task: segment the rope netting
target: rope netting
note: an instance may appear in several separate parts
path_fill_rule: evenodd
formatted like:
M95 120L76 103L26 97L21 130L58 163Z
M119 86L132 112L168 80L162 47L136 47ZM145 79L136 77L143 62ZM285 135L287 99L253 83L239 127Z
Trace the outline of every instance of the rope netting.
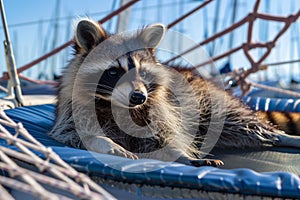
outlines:
M16 123L7 116L5 112L1 109L0 114L0 139L5 140L9 147L16 147L14 148L10 148L6 145L0 145L0 167L1 171L0 176L0 199L14 199L4 187L15 190L24 192L43 199L70 199L70 197L55 192L55 188L60 191L64 191L66 194L83 199L115 199L111 195L86 175L78 172L68 164L61 159L51 148L46 147L34 138L30 134L23 126L21 123ZM9 127L15 130L14 134L8 131L6 127ZM46 189L44 185L54 188L53 192L49 191L49 188ZM37 155L37 152L44 155L45 159ZM20 136L26 138L21 140ZM32 167L22 167L27 165Z
M231 73L231 75L234 75L233 78L240 86L244 95L249 91L252 86L265 89L287 94L293 96L300 97L300 93L285 90L274 87L266 86L256 83L254 83L246 79L249 75L261 70L266 70L267 65L262 65L262 64L270 54L272 50L276 45L276 43L283 34L287 31L291 24L297 21L300 15L300 10L296 14L292 14L286 17L272 15L268 14L260 13L258 11L261 0L256 0L253 11L245 17L239 21L233 24L229 27L223 30L206 39L198 44L184 51L178 55L164 62L166 64L171 63L169 62L174 61L182 56L195 50L200 47L209 43L223 36L248 23L247 40L246 42L242 44L219 55L213 57L209 60L198 65L194 67L197 68L201 67L228 56L238 51L243 50L243 51L251 66L249 69L243 71L243 73ZM266 20L285 23L283 27L277 34L274 39L268 42L254 42L252 41L254 23L256 19ZM265 48L266 52L256 62L250 52L251 50L256 48ZM276 64L278 65L285 63L293 63L299 61L289 61L287 62L280 62Z

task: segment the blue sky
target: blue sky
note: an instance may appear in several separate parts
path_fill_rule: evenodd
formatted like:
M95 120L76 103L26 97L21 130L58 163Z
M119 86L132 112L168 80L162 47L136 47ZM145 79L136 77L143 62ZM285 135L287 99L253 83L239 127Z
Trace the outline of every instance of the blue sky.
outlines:
M17 67L21 66L27 63L49 51L55 46L62 44L72 38L72 20L80 16L91 16L95 19L100 19L111 11L114 2L111 0L60 0L60 11L55 13L56 0L28 0L24 1L14 0L4 0L9 29L16 57ZM200 4L200 1L192 0L142 0L133 7L130 23L128 29L135 29L154 22L160 22L167 24ZM211 36L213 32L213 26L215 18L215 11L216 1L207 6L205 11L202 10L183 21L183 23L172 28L185 34L196 42L202 41L205 36ZM294 43L289 43L292 36L290 32L299 33L300 29L299 21L291 27L291 31L287 32L278 42L276 50L274 50L266 62L272 62L281 61L299 58L298 52L300 47L296 42L299 38L294 39ZM296 12L300 9L300 0L261 0L261 5L259 11L273 14L286 16ZM50 72L52 67L57 74L66 64L68 59L70 59L71 50L69 48L56 56L36 66L26 73L34 77L45 72ZM281 25L277 23L267 23L259 20L256 24L254 32L254 41L259 41L264 40L268 37L273 37L277 32ZM229 25L232 12L231 8L232 0L220 0L220 10L218 14L218 21L217 32ZM236 20L243 18L246 14L252 10L255 0L239 0L239 5ZM245 41L247 26L244 26L234 32L233 47ZM232 55L232 60L235 67L248 67L249 65L242 52ZM222 39L217 40L215 46L216 55L228 50L228 35ZM57 36L54 40L54 20L48 22L47 20L59 17ZM0 51L0 65L2 71L5 64L5 59L2 45ZM111 24L108 22L103 25L107 28L111 27L111 32L115 31L116 17ZM281 74L289 74L292 69L289 67L285 67ZM226 62L226 58L216 63L219 68ZM299 77L299 64L292 68ZM273 69L268 74L268 76L275 76L277 71ZM294 53L290 53L292 44L294 45ZM0 36L0 41L4 40L3 32ZM259 55L260 51L256 51L253 55ZM272 2L268 7L266 2ZM205 47L205 49L209 49L210 44ZM183 50L188 48L182 45ZM268 32L265 28L269 25ZM203 15L206 13L207 18Z

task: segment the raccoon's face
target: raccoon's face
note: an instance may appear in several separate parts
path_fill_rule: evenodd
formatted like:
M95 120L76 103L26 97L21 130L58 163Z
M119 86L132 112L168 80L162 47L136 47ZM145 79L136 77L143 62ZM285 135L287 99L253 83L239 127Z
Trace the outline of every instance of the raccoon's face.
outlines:
M138 107L146 103L156 89L158 83L164 82L160 64L158 62L153 52L163 37L165 29L163 25L159 24L155 24L145 28L134 36L126 38L119 38L115 36L109 36L100 25L92 21L84 19L78 23L76 31L76 46L77 54L87 55L91 52L96 57L98 53L98 59L100 61L95 64L100 73L94 95L96 99L108 101L120 107L133 108ZM114 37L116 38L111 41L107 41L108 45L105 45L108 49L101 47L105 40ZM107 62L103 62L103 59L99 59L99 55L107 58ZM119 49L123 49L123 54L121 53L117 56L116 52L121 50ZM139 48L131 48L135 42ZM89 76L93 76L98 73L94 73ZM98 51L99 47L103 48Z
M144 50L139 51L130 52L123 56L122 56L112 63L103 73L98 83L96 94L96 97L99 97L103 99L107 99L112 102L120 106L127 107L134 107L142 105L146 102L148 97L148 92L151 96L151 92L154 88L154 83L157 76L150 71L151 66L156 65L150 53ZM143 62L144 58L147 62Z

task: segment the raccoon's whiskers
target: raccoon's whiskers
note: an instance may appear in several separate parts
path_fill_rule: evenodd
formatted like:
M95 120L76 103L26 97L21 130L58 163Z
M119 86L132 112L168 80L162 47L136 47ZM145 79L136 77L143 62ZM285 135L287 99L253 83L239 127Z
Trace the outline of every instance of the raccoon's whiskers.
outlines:
M97 93L101 93L111 95L112 93L113 92L103 89L98 89L97 87L96 92Z
M98 84L94 83L84 83L84 85L85 85L92 88L101 87L103 87L104 88L112 91L114 88L106 85L97 83Z
M90 95L94 95L93 96L104 100L109 101L111 100L110 96L106 96L95 93L91 93Z
M114 88L103 84L97 84L97 86L99 86L112 91L113 89L114 91Z

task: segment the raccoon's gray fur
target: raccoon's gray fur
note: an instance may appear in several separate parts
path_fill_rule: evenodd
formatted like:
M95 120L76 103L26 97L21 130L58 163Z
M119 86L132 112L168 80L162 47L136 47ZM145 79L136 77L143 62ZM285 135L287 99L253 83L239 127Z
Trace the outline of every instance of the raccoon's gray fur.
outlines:
M114 154L134 159L146 157L180 162L193 165L211 164L216 165L221 161L203 162L201 151L214 146L220 148L255 148L273 145L289 145L290 137L257 118L256 114L245 106L238 100L232 97L213 83L205 80L194 70L182 67L167 67L160 64L155 56L155 49L163 37L165 30L164 26L160 24L151 25L134 34L110 35L98 24L88 19L84 19L78 22L75 34L75 57L71 61L64 72L58 97L56 122L52 130L49 134L58 141L77 148L84 148L102 153ZM294 142L293 146L300 146Z

